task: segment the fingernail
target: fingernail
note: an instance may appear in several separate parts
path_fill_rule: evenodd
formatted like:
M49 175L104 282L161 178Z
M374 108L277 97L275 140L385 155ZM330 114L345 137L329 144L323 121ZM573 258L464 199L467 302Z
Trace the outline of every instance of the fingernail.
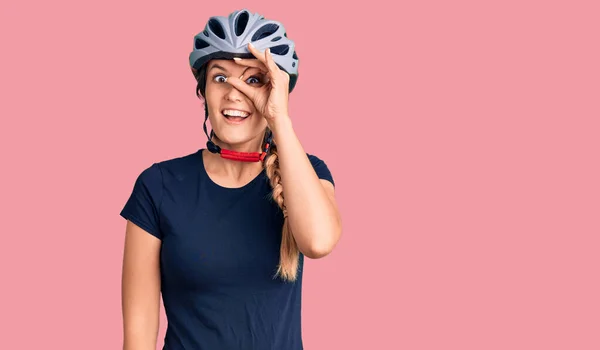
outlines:
M236 61L240 61L242 59L238 57L236 57L232 58Z
M243 75L242 74L239 78L241 81L243 79Z
M251 43L249 43L249 47L250 46L254 48L254 45Z

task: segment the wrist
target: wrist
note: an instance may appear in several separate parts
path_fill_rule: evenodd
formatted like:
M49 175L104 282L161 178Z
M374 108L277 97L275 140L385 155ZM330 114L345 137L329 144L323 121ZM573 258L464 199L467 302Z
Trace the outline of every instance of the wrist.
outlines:
M274 118L274 120L269 123L268 122L269 129L273 132L274 136L275 136L282 133L286 133L287 131L292 129L292 122L290 117L288 116L281 116L283 117Z

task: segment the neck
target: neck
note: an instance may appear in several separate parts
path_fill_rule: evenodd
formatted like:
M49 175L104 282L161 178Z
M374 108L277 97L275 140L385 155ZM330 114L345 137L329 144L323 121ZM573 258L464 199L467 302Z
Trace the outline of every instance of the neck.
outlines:
M221 154L217 154L206 151L203 154L205 165L207 172L211 173L215 176L221 178L226 182L235 183L245 183L247 179L252 179L262 171L263 165L263 161L244 161L228 159L225 153L235 152L248 153L258 153L262 152L262 138L258 140L253 140L243 144L229 144L219 140L215 135L212 139L213 143L222 149Z
M221 183L226 184L226 187L240 187L247 183L257 176L263 169L264 162L245 162L221 158L221 155L212 153L205 149L202 153L205 170L211 178L216 179Z

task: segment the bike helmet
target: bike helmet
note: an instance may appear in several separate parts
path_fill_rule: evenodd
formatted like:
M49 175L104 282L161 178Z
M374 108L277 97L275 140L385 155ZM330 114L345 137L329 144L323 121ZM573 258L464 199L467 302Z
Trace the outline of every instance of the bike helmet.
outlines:
M273 59L279 67L290 75L289 92L293 90L296 84L298 76L298 58L295 51L295 44L287 36L286 30L280 22L265 19L262 15L242 9L225 16L216 16L210 17L203 31L195 35L193 49L189 56L190 67L198 83L199 88L203 83L204 75L199 73L205 68L206 63L213 59L256 58L249 51L247 47L250 42L260 51L270 49ZM204 131L208 139L207 146L208 150L214 153L220 153L222 157L232 159L244 161L254 161L263 160L272 138L272 134L266 135L262 154L244 153L223 150L211 141L213 131L208 135L206 125L208 118L208 109L205 103L205 112Z

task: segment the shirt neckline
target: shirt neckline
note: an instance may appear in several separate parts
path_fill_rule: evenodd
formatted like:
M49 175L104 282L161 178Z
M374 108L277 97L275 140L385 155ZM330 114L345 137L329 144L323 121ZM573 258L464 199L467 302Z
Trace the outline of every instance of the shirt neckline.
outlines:
M249 182L243 186L239 187L226 187L216 183L212 179L208 174L205 167L203 156L203 152L207 148L200 148L196 153L199 158L199 163L200 171L202 175L211 185L213 187L217 188L221 190L230 191L240 191L248 188L252 186L260 180L264 176L266 176L266 172L264 166L260 173L256 176Z

